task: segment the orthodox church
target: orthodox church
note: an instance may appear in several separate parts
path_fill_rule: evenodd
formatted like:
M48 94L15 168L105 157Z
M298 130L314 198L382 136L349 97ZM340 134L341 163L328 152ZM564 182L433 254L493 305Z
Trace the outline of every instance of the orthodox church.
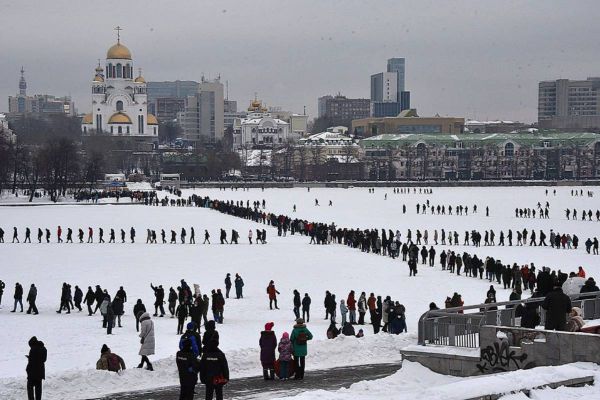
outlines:
M92 83L92 112L85 115L82 121L83 134L87 136L95 135L100 133L105 136L121 136L152 141L158 141L158 122L156 117L147 111L147 86L140 69L137 77L134 77L133 59L130 50L120 42L120 35L118 35L117 43L108 49L104 68L98 64Z

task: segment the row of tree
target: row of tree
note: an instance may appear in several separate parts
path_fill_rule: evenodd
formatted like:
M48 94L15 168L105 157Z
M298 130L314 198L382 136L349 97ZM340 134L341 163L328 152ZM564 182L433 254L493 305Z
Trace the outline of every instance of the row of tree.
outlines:
M102 154L97 152L85 153L73 139L65 138L61 138L54 140L50 140L41 145L25 145L20 143L14 144L0 141L0 196L8 191L14 194L20 189L26 190L29 196L29 201L33 200L38 189L43 189L53 201L57 201L61 196L65 196L69 190L79 190L93 187L102 176L103 170L104 158Z

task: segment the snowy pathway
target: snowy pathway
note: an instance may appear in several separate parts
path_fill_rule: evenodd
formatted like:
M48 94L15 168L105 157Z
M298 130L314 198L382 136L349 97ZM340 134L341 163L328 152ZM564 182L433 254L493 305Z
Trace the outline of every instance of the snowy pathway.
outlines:
M259 376L232 380L225 388L225 397L239 399L268 399L289 396L293 396L308 390L335 390L349 386L360 381L380 379L391 375L398 371L401 366L398 362L393 364L373 364L350 367L344 367L321 370L307 371L305 381L290 380L286 382L268 382ZM170 387L158 390L129 393L121 393L101 398L101 400L169 400L179 397L179 387ZM204 398L204 386L199 384L196 389L198 399Z

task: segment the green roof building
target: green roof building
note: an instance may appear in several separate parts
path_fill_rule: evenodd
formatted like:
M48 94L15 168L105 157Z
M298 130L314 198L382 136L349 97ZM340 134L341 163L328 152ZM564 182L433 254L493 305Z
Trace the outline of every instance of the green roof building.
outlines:
M577 133L545 132L503 134L385 134L363 139L361 143L370 179L390 179L413 180L432 179L436 180L455 179L552 179L589 179L600 178L600 134L587 132Z

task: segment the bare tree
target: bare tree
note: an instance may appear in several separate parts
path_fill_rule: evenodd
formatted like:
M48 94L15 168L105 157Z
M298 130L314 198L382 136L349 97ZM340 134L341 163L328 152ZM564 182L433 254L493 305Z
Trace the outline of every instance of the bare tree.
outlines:
M313 179L317 180L321 180L321 166L324 160L325 148L321 145L317 144L312 146L311 151L312 159L313 175Z
M86 162L84 169L85 173L85 180L89 185L89 190L92 191L95 187L98 181L98 180L102 179L102 172L104 169L104 162L105 162L103 154L99 152L94 152L87 157Z
M29 202L32 202L36 192L40 178L42 166L44 162L42 152L38 149L34 150L25 150L21 153L20 164L20 173L19 175L23 180L29 191Z
M342 146L341 151L342 158L344 166L344 179L351 179L350 172L350 165L356 162L357 157L356 156L357 151L356 144L352 141L345 141Z
M300 180L305 180L306 176L306 170L308 154L307 148L302 145L298 147L299 162L300 176Z

